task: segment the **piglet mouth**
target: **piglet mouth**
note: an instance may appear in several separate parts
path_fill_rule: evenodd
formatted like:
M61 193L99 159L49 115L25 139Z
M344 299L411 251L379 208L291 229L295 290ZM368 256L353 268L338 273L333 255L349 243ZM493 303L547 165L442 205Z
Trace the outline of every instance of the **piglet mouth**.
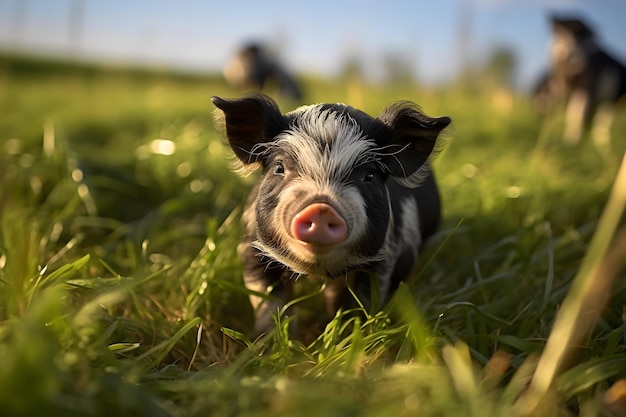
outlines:
M315 256L321 256L329 253L336 249L338 245L331 244L313 243L301 241L297 241L296 243L299 248L305 253Z

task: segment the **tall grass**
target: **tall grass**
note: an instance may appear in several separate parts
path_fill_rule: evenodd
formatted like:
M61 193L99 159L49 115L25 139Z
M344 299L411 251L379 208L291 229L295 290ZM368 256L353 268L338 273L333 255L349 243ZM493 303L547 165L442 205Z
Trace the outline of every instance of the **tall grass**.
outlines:
M0 82L0 358L0 409L3 415L364 415L605 415L623 412L610 387L626 376L625 326L626 284L623 267L624 190L622 160L626 146L624 113L617 116L611 152L599 152L587 141L572 149L559 143L559 120L543 123L533 116L527 98L480 90L364 85L358 95L336 80L305 79L308 102L359 100L355 104L374 115L393 99L414 99L431 115L449 115L454 119L443 150L434 163L444 202L444 225L426 249L414 274L382 310L341 311L327 324L318 319L321 310L318 284L301 282L297 309L308 331L297 339L289 334L289 319L278 317L275 331L250 341L252 316L236 255L241 209L254 178L241 178L231 172L231 158L213 124L210 95L236 96L217 79L78 68L26 71L5 60Z

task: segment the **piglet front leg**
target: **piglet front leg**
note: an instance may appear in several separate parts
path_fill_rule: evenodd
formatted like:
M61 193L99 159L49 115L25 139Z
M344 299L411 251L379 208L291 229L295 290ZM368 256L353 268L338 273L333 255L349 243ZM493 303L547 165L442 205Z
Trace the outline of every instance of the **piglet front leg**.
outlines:
M250 294L249 298L254 311L255 321L254 334L258 335L266 333L274 328L274 317L280 314L281 310L292 297L292 282L289 278L292 273L281 267L274 267L263 262L257 250L248 246L243 252L244 268L245 268L243 277L245 286L249 291L265 295Z

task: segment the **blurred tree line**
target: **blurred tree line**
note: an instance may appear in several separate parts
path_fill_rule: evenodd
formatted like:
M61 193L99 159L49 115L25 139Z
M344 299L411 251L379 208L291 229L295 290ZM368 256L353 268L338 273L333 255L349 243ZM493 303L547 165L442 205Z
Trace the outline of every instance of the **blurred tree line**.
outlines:
M517 73L517 59L515 51L509 46L497 46L484 59L476 61L466 60L461 66L456 76L450 83L456 87L470 90L483 89L500 89L513 90L515 86ZM379 61L380 73L377 79L383 84L389 86L399 85L406 86L418 85L422 83L418 78L415 61L410 55L394 51L388 51L382 55ZM367 78L364 60L356 54L347 55L340 75L342 79L351 80L358 79L362 81Z

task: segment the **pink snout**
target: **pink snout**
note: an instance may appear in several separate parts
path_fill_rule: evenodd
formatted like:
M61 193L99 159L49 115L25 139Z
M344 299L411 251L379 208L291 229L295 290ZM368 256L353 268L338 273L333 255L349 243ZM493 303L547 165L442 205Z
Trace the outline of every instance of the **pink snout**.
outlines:
M291 224L291 232L294 237L303 242L311 244L334 245L342 242L347 238L348 232L348 228L346 222L336 210L328 204L324 203L313 203L302 210L293 217Z

